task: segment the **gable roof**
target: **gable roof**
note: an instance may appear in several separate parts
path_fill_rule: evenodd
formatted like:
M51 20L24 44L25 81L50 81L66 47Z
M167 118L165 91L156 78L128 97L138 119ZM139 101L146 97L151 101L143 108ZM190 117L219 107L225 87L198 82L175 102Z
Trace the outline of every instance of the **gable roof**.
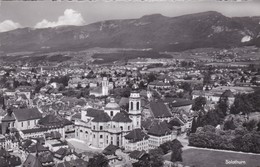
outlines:
M47 115L39 120L38 123L40 125L45 126L43 127L55 126L59 126L63 127L67 125L71 125L74 124L70 121L57 115L50 114L48 115Z
M170 104L171 107L175 107L188 106L193 104L193 100L190 100L178 98L174 98L170 99L172 100Z
M27 108L25 109L14 109L13 112L15 116L18 121L22 121L33 120L42 118L42 115L40 111L36 108Z
M146 134L140 129L134 129L126 135L125 138L132 141L133 142L137 142L143 140L145 140L149 138L150 137Z
M15 118L13 112L11 115L7 114L2 118L2 122L16 121L15 120Z
M150 105L150 107L152 114L155 118L159 118L172 117L172 116L166 105L162 102L151 102Z
M75 159L77 160L66 161L58 164L57 167L80 167L87 166L88 163L82 159Z
M146 152L142 150L142 151L135 150L133 151L128 155L132 158L138 160L142 158L146 153Z
M113 117L112 121L117 122L132 122L132 121L129 117L125 112L122 111L118 113Z
M73 153L69 150L71 149L65 148L61 148L59 149L54 153L54 157L62 160L65 156L70 155Z
M159 136L163 136L167 135L171 133L171 131L168 127L167 123L163 121L164 122L159 121L155 121L150 125L150 129L148 131L148 135Z
M102 153L106 155L111 155L115 154L116 150L120 149L119 148L119 147L111 144L109 145L104 149Z

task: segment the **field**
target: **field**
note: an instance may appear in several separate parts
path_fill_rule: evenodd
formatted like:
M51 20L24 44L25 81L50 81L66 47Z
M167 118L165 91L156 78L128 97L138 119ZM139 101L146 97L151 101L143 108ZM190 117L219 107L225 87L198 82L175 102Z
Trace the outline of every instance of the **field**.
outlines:
M167 54L163 54L153 51L118 51L120 52L112 53L102 53L94 54L92 57L97 60L94 61L95 64L100 64L111 63L115 61L126 61L130 59L134 59L139 57L140 58L151 58L155 59L164 58L172 58L172 56Z
M182 155L183 159L183 163L186 165L197 167L260 167L260 155L252 154L239 153L229 152L218 151L210 150L197 149L193 148L188 148L190 149L183 150L183 154ZM231 161L236 161L236 160L241 162L244 161L244 164L235 164L237 165L230 164L226 164L226 160ZM170 160L170 155L166 155L164 158L168 160Z

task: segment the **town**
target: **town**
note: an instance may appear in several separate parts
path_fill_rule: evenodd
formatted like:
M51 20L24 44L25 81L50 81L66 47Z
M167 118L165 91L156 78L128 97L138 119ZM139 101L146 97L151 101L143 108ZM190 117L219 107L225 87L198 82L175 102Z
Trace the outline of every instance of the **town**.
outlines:
M7 61L1 62L0 77L0 120L1 124L0 133L0 166L47 167L98 167L115 166L119 167L136 166L163 166L167 167L180 166L202 166L193 162L186 162L184 155L186 150L207 151L211 149L260 153L259 133L260 129L259 113L260 95L260 73L259 58L247 59L239 57L239 53L258 52L257 48L246 48L240 49L223 50L211 52L204 51L190 54L204 57L196 59L184 59L182 55L178 55L172 58L136 58L125 61L100 64L80 62L49 63L45 62L37 63L25 62L19 63ZM257 157L255 161L245 162L249 166L257 163ZM223 165L228 160L222 159L219 163ZM210 55L206 60L204 54ZM202 148L206 150L198 150L194 148Z

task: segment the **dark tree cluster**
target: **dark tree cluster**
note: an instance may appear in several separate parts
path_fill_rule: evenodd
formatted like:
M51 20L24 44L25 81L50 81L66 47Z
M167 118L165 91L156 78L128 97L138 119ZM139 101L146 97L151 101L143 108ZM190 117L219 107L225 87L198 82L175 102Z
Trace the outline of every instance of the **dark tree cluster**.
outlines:
M245 128L237 128L234 130L228 130L224 131L220 130L216 130L213 126L206 126L201 129L201 130L194 133L189 136L189 145L191 146L207 148L228 150L239 151L247 152L260 153L260 142L259 138L260 136L260 132L258 131L249 131Z
M239 114L241 113L247 116L251 113L254 112L260 112L260 91L258 90L253 93L247 94L240 94L236 95L234 103L231 107L230 112L233 114Z

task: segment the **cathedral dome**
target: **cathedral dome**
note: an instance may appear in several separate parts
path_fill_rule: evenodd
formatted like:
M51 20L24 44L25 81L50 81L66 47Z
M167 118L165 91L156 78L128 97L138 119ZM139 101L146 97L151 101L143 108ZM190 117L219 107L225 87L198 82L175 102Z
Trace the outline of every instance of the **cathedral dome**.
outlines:
M119 110L120 108L120 106L116 103L114 98L111 98L109 103L105 106L105 110L106 109Z

